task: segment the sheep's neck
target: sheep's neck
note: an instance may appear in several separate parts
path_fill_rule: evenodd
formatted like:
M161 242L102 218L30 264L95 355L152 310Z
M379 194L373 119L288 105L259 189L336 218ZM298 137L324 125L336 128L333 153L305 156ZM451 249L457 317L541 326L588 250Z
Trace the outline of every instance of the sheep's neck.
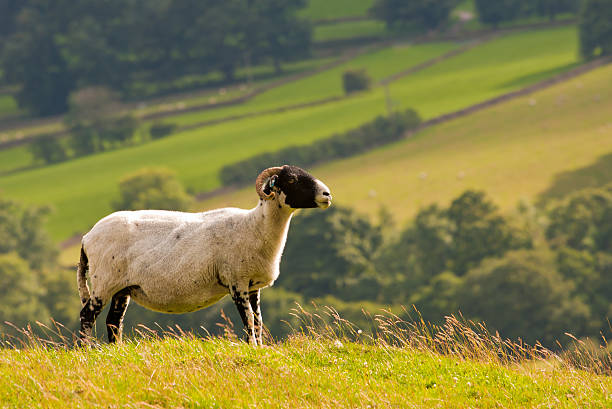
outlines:
M279 251L284 245L291 218L295 210L279 205L279 200L277 196L277 199L260 201L255 209L253 209L253 220L262 235L262 244L266 247L271 246L270 250L275 253Z

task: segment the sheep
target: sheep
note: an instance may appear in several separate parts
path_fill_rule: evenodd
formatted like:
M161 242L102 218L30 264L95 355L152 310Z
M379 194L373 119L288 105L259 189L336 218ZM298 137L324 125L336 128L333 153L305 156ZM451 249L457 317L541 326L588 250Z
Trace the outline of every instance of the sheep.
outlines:
M279 266L291 218L296 210L302 208L329 208L332 198L327 186L302 169L294 166L285 165L266 169L257 177L255 185L260 201L254 209L225 208L199 213L191 213L155 210L125 211L115 212L98 221L90 231L83 236L77 279L81 302L79 342L84 343L90 338L95 320L106 304L111 301L106 321L109 343L121 340L123 317L131 299L148 309L168 313L182 313L194 311L210 306L228 294L232 297L247 331L249 344L262 345L263 324L260 307L260 290L273 284L279 274Z

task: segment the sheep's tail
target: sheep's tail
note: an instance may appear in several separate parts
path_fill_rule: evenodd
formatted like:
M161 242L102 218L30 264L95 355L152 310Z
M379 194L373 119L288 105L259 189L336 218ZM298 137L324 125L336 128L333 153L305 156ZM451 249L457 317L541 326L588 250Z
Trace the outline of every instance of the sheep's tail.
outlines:
M84 306L90 298L90 294L89 289L87 282L88 263L88 259L82 246L81 248L80 259L77 269L77 280L79 293L82 305Z

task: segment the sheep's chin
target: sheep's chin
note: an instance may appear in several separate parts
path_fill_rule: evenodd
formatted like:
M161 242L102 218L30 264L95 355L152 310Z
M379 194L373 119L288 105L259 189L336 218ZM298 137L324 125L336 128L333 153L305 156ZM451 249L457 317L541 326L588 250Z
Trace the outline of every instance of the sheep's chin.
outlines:
M328 200L324 201L317 201L317 204L318 208L325 209L329 208L331 204L331 200Z

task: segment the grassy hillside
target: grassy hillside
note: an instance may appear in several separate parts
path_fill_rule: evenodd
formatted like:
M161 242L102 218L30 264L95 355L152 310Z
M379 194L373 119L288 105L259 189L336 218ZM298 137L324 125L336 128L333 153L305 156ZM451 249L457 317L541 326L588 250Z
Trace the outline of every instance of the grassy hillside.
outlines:
M570 408L581 407L604 408L612 404L612 378L570 369L557 359L526 361L516 364L502 364L499 359L467 358L460 354L440 355L425 348L408 345L399 348L380 341L373 343L353 343L345 340L299 336L263 349L223 339L204 340L184 336L160 340L153 338L126 342L117 346L103 345L94 349L67 350L62 348L42 347L0 350L0 401L5 408L43 407L48 408L108 407L160 408L297 407L346 408L363 407L517 408L540 407Z
M385 24L383 22L376 20L360 20L356 21L350 21L339 23L320 25L314 27L313 38L314 42L322 42L332 40L343 40L353 38L367 37L368 38L383 38L388 35Z
M6 117L13 116L19 114L19 109L15 100L12 95L8 94L0 94L0 120Z
M595 178L603 183L612 181L612 175L607 171L612 151L612 85L609 80L612 73L612 66L606 66L562 84L422 131L401 142L374 151L370 153L316 168L312 171L330 186L336 203L354 207L375 216L381 206L387 207L400 222L408 221L420 207L433 203L444 204L464 190L470 188L483 189L505 210L513 208L521 200L535 201L552 186L566 193L583 188L585 178ZM226 205L251 206L253 193L250 187L237 192L212 199L202 204L201 208L212 208Z
M33 203L52 203L56 210L48 226L56 239L63 239L74 233L84 231L99 218L111 210L109 204L115 198L119 177L140 167L164 165L176 170L188 187L195 191L203 191L219 187L218 170L224 165L264 151L275 150L289 145L304 144L359 125L385 112L385 95L379 87L369 92L333 103L277 114L271 114L180 133L169 138L140 146L101 154L52 166L1 176L0 187L7 196ZM400 108L414 107L426 118L452 111L534 82L567 68L576 62L575 28L563 28L510 35L487 43L391 84L391 96ZM266 106L273 106L279 102L272 97L276 92L279 99L298 101L300 93L308 95L308 86L328 93L324 83L303 84L298 81L263 95L254 102ZM405 70L407 66L393 66L395 72Z
M364 17L367 15L367 11L373 4L375 0L336 0L332 1L320 0L308 0L308 6L300 12L301 16L314 21L320 20L344 18L349 17Z
M224 118L240 114L261 112L286 106L313 102L325 99L343 96L342 75L344 71L352 69L364 69L376 81L439 56L455 48L457 44L447 43L433 43L418 45L396 45L380 49L376 49L356 57L336 67L286 84L263 93L241 105L204 112L197 112L174 116L166 120L183 125L187 125L213 119ZM367 96L362 95L358 98L363 98Z

